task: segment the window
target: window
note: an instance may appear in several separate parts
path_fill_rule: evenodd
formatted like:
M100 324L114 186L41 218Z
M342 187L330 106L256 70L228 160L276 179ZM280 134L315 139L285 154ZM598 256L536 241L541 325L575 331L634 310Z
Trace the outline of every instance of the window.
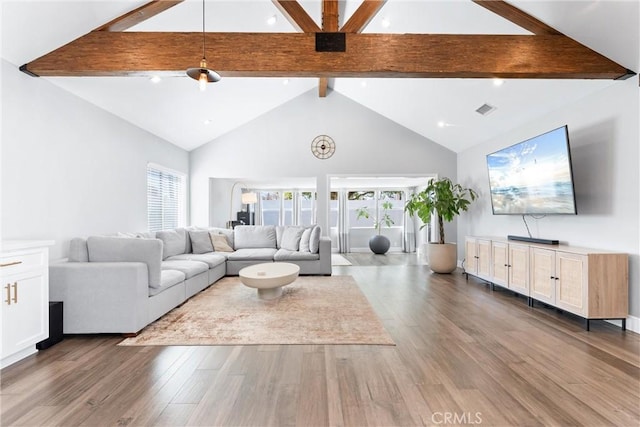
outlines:
M257 209L257 214L262 220L262 225L301 225L308 226L315 223L316 213L315 211L317 194L315 192L294 190L260 191L261 202Z
M348 207L349 223L351 227L374 227L374 219L376 216L376 199L374 191L349 191L347 195L348 201L347 200ZM369 214L369 218L362 217L358 218L358 210L361 208L367 208Z
M260 192L261 202L260 206L261 210L262 224L265 225L279 225L280 221L280 201L279 192L275 191Z
M309 226L315 223L314 212L315 214L315 206L316 192L307 192L305 191L300 193L300 210L299 225Z
M284 221L283 225L294 225L294 199L293 192L289 191L285 191L283 194L283 200L282 207L284 214Z
M159 165L149 164L147 167L147 192L148 214L148 227L149 231L158 231L160 230L181 227L186 225L186 178L185 174L165 168Z
M329 226L332 228L338 228L339 204L338 191L331 191L330 195L329 210L330 214L329 215Z
M387 212L391 218L393 222L393 226L402 226L404 219L404 191L380 191L378 209L381 214L382 210L383 210L382 205L384 202L388 202L391 204L391 208Z

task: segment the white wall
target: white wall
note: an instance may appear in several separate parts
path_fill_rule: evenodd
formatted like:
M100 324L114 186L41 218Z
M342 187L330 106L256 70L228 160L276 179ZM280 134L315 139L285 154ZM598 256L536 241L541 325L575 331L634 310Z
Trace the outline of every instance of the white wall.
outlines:
M188 156L187 152L100 109L50 83L46 79L30 77L20 71L13 65L2 59L2 226L2 239L53 239L56 243L49 254L52 259L66 257L69 239L77 236L147 229L146 184L146 166L148 162L157 163L188 174Z
M318 222L327 233L327 205L330 175L427 175L435 173L455 179L456 169L456 157L455 153L401 126L336 92L330 92L326 98L319 98L315 89L305 93L243 126L195 150L190 153L191 185L191 224L198 225L224 226L228 220L230 189L209 189L209 178L272 179L282 177L316 178L318 196ZM332 137L337 145L335 153L330 159L320 160L312 155L310 148L312 139L322 133ZM455 241L455 227L452 226L449 238ZM209 203L209 194L216 198Z
M624 81L614 82L610 87L544 116L535 121L506 133L500 137L458 154L458 179L464 185L474 186L480 194L480 199L458 222L459 259L463 258L463 241L465 235L485 235L490 236L527 235L521 216L492 216L485 156L491 152L563 125L568 124L573 166L578 216L550 216L537 220L527 217L532 235L536 237L558 239L565 244L625 252L630 255L630 311L633 316L640 316L640 196L639 151L640 131L638 125L640 114L638 76Z

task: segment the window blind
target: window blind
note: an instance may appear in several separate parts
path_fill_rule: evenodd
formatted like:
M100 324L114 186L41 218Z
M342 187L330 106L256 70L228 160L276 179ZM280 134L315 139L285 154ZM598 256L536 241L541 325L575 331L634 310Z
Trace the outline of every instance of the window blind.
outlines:
M181 227L185 225L186 210L186 178L184 174L157 165L149 164L147 167L147 192L148 214L148 227L149 231L156 231Z

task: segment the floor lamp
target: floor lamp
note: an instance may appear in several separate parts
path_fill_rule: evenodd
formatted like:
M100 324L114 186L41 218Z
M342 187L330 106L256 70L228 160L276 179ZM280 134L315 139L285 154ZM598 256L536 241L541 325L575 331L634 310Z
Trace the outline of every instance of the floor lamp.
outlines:
M233 204L235 189L237 185L243 185L246 189L246 184L239 182L235 182L232 187L230 195L229 216L230 219L227 225L228 228L232 228L239 223L237 220L234 220L233 211ZM247 221L245 222L250 222L249 205L257 203L257 194L254 192L243 192L241 196L242 204L247 204Z
M242 203L247 205L247 211L249 219L249 225L255 225L255 215L253 218L251 215L250 206L255 204L256 202L257 204L257 194L254 192L245 192L247 193L242 193L241 197Z

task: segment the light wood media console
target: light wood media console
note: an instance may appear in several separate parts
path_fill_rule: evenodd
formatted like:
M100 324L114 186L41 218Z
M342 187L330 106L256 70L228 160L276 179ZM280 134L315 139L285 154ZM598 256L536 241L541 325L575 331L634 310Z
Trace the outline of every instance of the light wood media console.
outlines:
M622 321L622 329L626 330L626 319L628 315L628 293L629 279L627 254L561 245L547 245L513 241L502 238L467 236L465 240L465 274L475 276L488 282L493 286L497 285L527 297L529 306L533 306L536 300L586 319L586 329L589 330L589 321L595 319L618 319Z

